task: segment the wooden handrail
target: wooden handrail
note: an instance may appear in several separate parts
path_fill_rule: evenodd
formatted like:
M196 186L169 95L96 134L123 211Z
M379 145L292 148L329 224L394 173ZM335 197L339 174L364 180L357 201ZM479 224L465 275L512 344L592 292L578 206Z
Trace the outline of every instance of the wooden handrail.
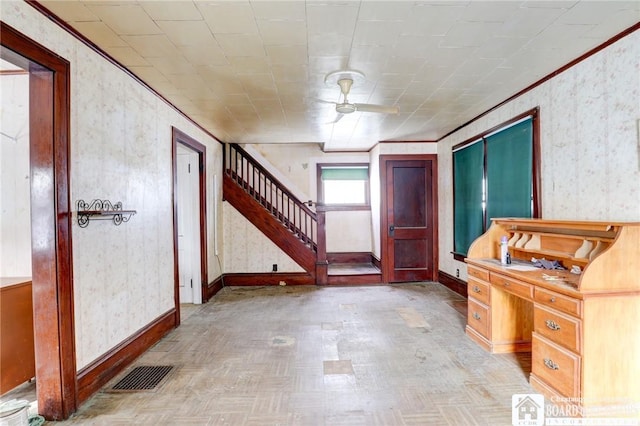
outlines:
M257 161L237 144L226 144L224 154L224 173L233 179L244 191L255 199L286 227L315 252L317 251L317 214L301 201L292 193L274 176Z
M255 168L259 170L279 187L282 189L285 194L293 200L295 200L297 204L311 216L315 216L315 212L307 207L306 203L301 201L292 193L273 175L267 170L256 160L253 157L237 144L228 144L227 150L229 151L234 150L240 153L242 157L248 160ZM227 159L226 170L229 170L230 156L228 152L225 158Z

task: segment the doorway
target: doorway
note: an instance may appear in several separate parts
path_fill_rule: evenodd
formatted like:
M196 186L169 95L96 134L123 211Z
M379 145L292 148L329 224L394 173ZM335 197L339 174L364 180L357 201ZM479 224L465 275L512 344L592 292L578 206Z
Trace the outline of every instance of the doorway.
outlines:
M35 358L33 334L33 326L31 244L29 131L29 71L6 60L0 59L0 144L0 203L2 207L0 216L0 394L4 394L35 377Z
M60 420L68 417L77 409L77 380L73 310L73 294L71 236L71 207L69 197L69 82L70 68L68 62L0 21L1 59L29 71L29 158L30 178L32 290L36 385L39 413L49 420Z
M198 304L202 303L202 296L200 272L201 261L200 244L199 236L201 232L199 219L200 207L199 192L198 153L180 143L177 146L177 180L178 238L179 291L180 303L189 303Z
M206 199L206 147L180 130L172 128L173 159L173 194L174 216L174 268L176 320L176 324L180 324L180 303L201 303L206 300L205 294L208 281L207 254Z
M380 159L381 187L381 232L382 270L384 282L437 281L438 252L437 243L437 162L435 155L412 155L408 156L382 155Z

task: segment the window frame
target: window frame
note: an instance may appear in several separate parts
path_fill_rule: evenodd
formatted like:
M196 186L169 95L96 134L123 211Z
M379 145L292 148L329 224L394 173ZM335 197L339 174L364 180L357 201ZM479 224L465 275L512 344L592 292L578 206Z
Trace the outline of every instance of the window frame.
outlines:
M464 261L466 254L455 251L455 234L456 230L455 223L455 184L454 153L459 150L476 143L483 143L483 186L487 184L487 163L486 138L509 128L530 117L532 129L532 218L539 218L542 210L541 201L540 142L539 106L518 115L464 141L453 146L451 152L452 164L451 171L452 175L453 209L453 249L451 252L455 260ZM487 221L486 186L483 191L482 210L482 235L488 230Z
M321 207L324 211L346 211L369 210L371 209L370 200L370 175L371 171L369 163L318 163L316 168L317 174L317 205ZM367 179L365 182L365 201L363 204L357 203L333 204L326 204L324 201L324 187L322 177L322 168L364 168L365 166L367 170Z

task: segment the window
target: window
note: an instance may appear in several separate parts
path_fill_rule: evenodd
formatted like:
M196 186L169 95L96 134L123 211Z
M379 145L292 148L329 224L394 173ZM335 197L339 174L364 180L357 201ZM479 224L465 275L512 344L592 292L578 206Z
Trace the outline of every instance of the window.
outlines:
M369 168L367 164L318 164L318 196L319 202L325 206L346 209L369 208Z
M454 209L454 258L462 260L467 253L471 243L488 229L492 218L505 217L537 217L539 210L537 193L539 186L537 182L539 175L537 156L538 149L537 108L495 128L460 144L453 148Z

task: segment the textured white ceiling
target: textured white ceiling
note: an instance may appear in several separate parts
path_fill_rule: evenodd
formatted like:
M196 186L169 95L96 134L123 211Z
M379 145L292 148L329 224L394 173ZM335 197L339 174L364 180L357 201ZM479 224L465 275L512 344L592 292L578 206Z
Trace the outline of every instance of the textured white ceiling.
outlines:
M222 141L242 143L285 143L296 142L323 143L325 150L366 150L383 140L435 140L640 21L640 1L301 1L114 1L52 1L39 2L130 70ZM398 115L357 112L343 116L338 122L334 105L319 100L339 101L340 87L324 83L326 73L347 68L364 72L365 80L355 82L348 101L399 106Z

